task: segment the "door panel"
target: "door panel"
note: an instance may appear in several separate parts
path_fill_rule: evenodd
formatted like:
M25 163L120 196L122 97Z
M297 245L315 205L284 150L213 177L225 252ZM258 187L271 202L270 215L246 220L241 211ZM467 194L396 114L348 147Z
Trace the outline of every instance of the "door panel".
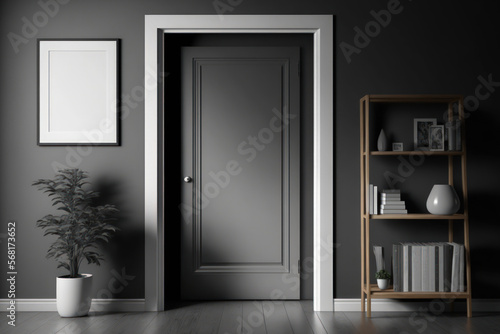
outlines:
M299 298L299 280L297 263L299 259L299 107L298 67L299 53L297 48L212 48L182 47L182 127L183 137L182 171L193 180L183 186L181 207L184 219L182 226L181 294L184 299L270 299L273 289L281 290L284 298Z

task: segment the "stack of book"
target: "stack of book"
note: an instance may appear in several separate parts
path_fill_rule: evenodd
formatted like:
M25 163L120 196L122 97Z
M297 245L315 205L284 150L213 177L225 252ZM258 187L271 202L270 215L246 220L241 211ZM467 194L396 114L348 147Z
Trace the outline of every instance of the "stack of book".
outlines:
M380 214L407 214L406 206L405 205L405 201L401 201L401 193L399 189L384 189L381 194L380 198L381 202L380 209Z
M455 243L439 242L441 243L402 243L393 245L392 263L393 267L393 283L394 291L399 292L423 292L427 291L436 292L465 292L464 275L465 266L464 255L464 245Z

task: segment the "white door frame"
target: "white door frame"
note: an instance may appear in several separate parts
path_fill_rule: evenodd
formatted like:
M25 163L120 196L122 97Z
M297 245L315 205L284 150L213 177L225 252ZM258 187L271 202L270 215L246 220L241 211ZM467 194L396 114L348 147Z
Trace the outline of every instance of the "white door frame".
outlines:
M163 177L161 165L162 159L159 149L159 141L163 136L162 124L159 124L159 102L158 85L163 77L158 75L163 65L158 60L158 49L161 33L312 33L314 41L314 126L313 227L314 262L313 303L315 311L333 311L333 218L333 191L334 187L333 158L333 17L328 15L145 15L145 22L145 252L145 298L147 311L158 311L164 309L164 248L163 244L164 222L162 210Z

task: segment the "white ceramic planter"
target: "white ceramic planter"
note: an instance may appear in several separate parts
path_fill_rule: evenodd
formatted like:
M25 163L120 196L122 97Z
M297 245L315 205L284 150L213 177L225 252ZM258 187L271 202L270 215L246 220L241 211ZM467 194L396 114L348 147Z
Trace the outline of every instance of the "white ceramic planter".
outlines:
M387 289L389 286L389 279L377 279L377 284L380 289L383 290Z
M91 304L92 274L81 274L82 277L74 278L70 278L66 276L57 277L57 287L56 291L57 303L57 311L61 317L78 317L85 316L88 314Z
M445 184L437 184L433 186L426 203L427 210L432 214L439 215L448 215L456 213L460 207L460 201L457 194L452 186Z

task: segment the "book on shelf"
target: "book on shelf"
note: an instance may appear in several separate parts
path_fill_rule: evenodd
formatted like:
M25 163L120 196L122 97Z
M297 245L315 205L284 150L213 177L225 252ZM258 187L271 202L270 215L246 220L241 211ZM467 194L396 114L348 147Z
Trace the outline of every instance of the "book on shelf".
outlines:
M400 201L401 199L401 193L386 193L387 190L382 190L382 192L380 192L380 199L392 201Z
M401 194L401 190L399 189L383 189L382 192L384 194L390 195L391 194Z
M428 266L429 270L428 275L428 285L429 291L437 291L436 288L436 282L437 284L436 276L436 263L438 263L436 260L436 249L435 245L431 244L428 248Z
M379 214L378 211L378 186L374 186L373 195L373 199L374 213L375 215Z
M458 244L453 242L449 244L453 247L452 267L451 271L452 275L451 280L451 292L465 292L464 283L464 245Z
M381 210L405 210L406 208L407 207L403 204L381 204Z
M373 200L372 202L373 196L373 184L370 184L369 187L368 194L368 198L367 202L369 206L369 214L373 214Z
M388 201L382 200L381 203L383 205L405 205L405 201Z
M402 278L402 284L403 292L407 292L411 291L411 279L410 281L411 273L411 245L407 244L402 244L403 254L401 261L402 264L401 269L402 267L402 272L400 273Z
M388 193L384 192L384 189L381 193L381 196L391 198L396 198L401 196L401 193Z
M370 214L370 184L366 185L365 198L365 209L366 213Z
M397 209L381 209L380 212L380 214L406 214L408 213L407 210Z
M438 290L436 291L445 291L444 284L444 276L445 278L444 271L444 245L440 244L437 245L438 255Z
M459 270L459 276L458 280L459 292L465 292L465 277L464 279L465 273L465 249L464 245L460 245L460 251Z
M400 197L392 197L388 198L381 195L380 197L380 201L383 202L389 202L402 201Z
M393 288L397 292L465 292L465 249L463 244L442 242L438 243L401 243L393 245L392 254Z
M444 288L443 292L450 292L451 290L452 267L453 248L450 244L446 243L442 245L444 249L443 261L444 275L443 280Z
M421 246L421 256L422 274L421 278L422 282L422 291L433 291L435 290L430 290L429 277L430 273L429 262L429 248L431 247Z
M401 198L395 199L397 198L392 199L380 198L380 203L383 204L398 204L405 203Z
M459 245L455 243L451 242L453 243L448 243L452 246L453 252L451 270L451 292L458 292L458 288L459 268L459 256L460 252Z
M400 189L384 189L381 191L381 195L389 197L396 197L401 195L401 193Z
M396 198L397 197L391 198L385 198L387 197L380 196L380 202L384 204L386 204L388 202L398 202L402 201L400 197Z
M400 266L401 262L401 257L402 245L393 245L392 256L392 268L393 286L393 290L396 292L400 292L402 291L401 282L401 273L400 275L401 270Z
M412 283L412 291L418 292L423 291L422 288L421 274L422 269L421 260L421 245L420 247L417 243L413 243L415 244L412 244L412 254L411 252L412 260L412 273L411 277Z

